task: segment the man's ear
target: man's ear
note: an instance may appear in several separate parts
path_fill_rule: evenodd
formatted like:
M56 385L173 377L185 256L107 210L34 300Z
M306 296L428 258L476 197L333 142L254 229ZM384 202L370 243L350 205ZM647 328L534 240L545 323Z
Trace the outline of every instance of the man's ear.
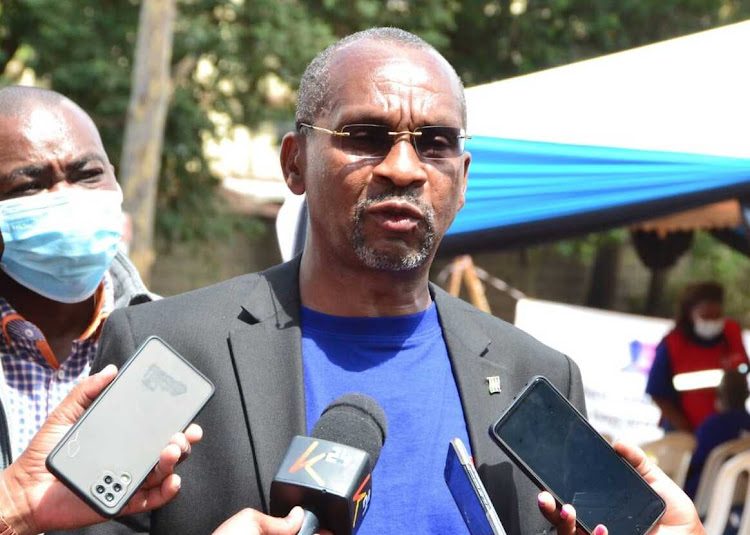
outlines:
M463 163L461 171L461 178L462 182L460 192L460 198L459 211L465 204L465 196L468 184L469 169L471 161L471 154L468 152L464 152L463 157Z
M296 195L301 195L306 191L302 170L303 155L302 154L303 147L301 145L304 141L301 134L290 132L283 137L281 146L280 159L281 166L285 181L289 189Z

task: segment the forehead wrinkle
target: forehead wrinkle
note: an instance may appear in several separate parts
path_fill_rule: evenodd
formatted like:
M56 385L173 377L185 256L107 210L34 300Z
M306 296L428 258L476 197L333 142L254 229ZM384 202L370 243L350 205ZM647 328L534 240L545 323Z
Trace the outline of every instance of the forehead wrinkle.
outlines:
M330 127L339 127L345 124L368 122L384 123L396 127L412 128L432 124L451 126L461 126L462 120L458 95L454 95L454 87L441 70L436 77L430 70L412 61L398 59L385 61L375 58L357 65L363 69L363 63L373 63L375 67L365 72L365 76L347 76L332 80L330 97L325 115L330 115ZM434 83L441 78L443 83Z

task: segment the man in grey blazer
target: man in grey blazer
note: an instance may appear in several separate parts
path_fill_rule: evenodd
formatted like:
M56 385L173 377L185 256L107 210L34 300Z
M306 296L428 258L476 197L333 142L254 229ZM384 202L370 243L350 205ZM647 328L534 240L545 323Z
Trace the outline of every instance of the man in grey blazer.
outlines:
M148 336L159 335L204 372L216 385L216 395L197 419L206 436L181 471L184 484L179 498L147 517L130 519L125 525L110 523L97 528L96 533L208 534L241 508L254 508L251 524L269 510L270 482L293 435L307 433L317 417L310 404L325 405L330 401L324 393L356 383L358 389L395 394L379 398L391 420L391 430L373 478L373 506L359 533L460 533L464 528L442 480L442 463L435 462L419 468L422 456L443 459L449 443L423 434L394 431L402 417L417 425L426 421L444 434L465 435L479 471L508 534L548 534L551 526L540 513L536 489L489 438L488 428L534 374L548 377L582 412L585 406L580 375L575 363L517 329L453 297L428 282L429 269L438 244L463 203L471 155L463 150L466 113L461 81L446 60L420 39L399 29L373 29L346 38L320 54L308 68L301 83L296 131L283 138L281 162L288 186L295 194L307 193L310 222L304 254L285 264L161 301L115 312L105 326L96 367L123 363ZM431 311L439 328L380 355L382 361L359 371L363 360L383 349L368 338L352 344L353 331L331 329L325 339L307 321L313 317L319 325L361 325L385 319L392 330L411 320L421 330ZM376 386L356 381L419 351L428 338L433 346L414 362L414 373L393 374ZM395 500L388 476L377 471L391 462L391 476L404 476L408 490ZM247 533L296 533L296 529L270 528L262 520ZM448 374L423 377L423 361ZM424 400L456 399L438 410ZM388 451L408 452L399 459L387 461ZM374 512L376 503L388 504L383 514Z

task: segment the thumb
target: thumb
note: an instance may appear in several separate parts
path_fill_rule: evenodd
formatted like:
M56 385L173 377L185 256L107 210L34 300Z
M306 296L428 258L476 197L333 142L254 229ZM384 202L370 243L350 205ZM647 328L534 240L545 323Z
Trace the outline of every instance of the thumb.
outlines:
M98 373L87 378L80 382L52 413L49 418L49 422L53 424L68 425L74 424L91 404L94 400L115 377L117 373L117 367L110 364Z
M629 443L618 439L613 446L617 453L625 459L639 474L647 483L651 484L658 479L662 472L654 463L650 461L645 453L641 448Z

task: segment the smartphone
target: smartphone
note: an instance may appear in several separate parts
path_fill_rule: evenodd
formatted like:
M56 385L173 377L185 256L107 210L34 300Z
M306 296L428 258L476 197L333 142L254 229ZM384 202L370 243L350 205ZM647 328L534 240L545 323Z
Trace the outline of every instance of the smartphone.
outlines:
M587 421L545 377L537 376L532 379L491 429L491 434L499 445L539 488L550 492L559 504L569 503L576 508L578 526L589 534L599 524L604 524L612 534L645 534L655 525L666 509L664 501L643 479L594 429Z
M46 463L47 469L102 516L111 517L117 515L137 490L158 461L161 451L175 433L184 430L213 395L214 386L206 377L158 337L150 337L122 367L117 376L95 400L47 457Z
M475 467L463 443L459 438L455 438L449 444L444 473L444 477L447 485L471 535L506 535L506 534Z

